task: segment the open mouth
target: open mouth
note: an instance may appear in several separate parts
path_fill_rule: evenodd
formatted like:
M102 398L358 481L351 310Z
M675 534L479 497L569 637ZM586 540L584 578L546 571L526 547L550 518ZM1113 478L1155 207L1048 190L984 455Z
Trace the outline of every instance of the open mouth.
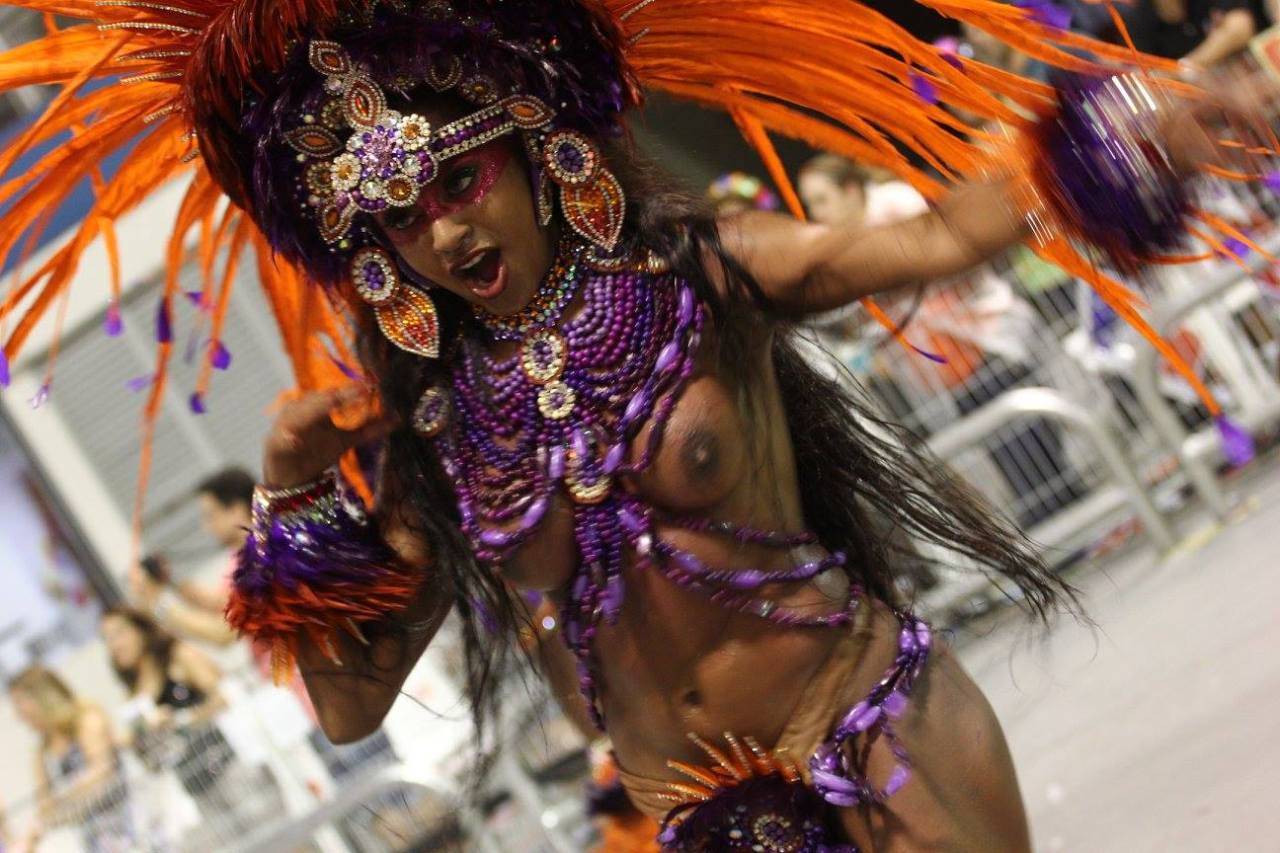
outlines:
M506 272L499 249L487 249L477 254L455 270L455 274L481 299L490 299L500 294L505 287L506 279Z

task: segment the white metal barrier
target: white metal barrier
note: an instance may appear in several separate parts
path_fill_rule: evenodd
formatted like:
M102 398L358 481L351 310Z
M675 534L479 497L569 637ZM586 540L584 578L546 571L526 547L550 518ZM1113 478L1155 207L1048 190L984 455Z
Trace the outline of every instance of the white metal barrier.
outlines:
M1180 295L1159 307L1152 325L1165 336L1191 321L1197 322L1195 328L1213 342L1206 352L1206 364L1221 376L1232 393L1232 419L1250 433L1258 433L1280 421L1280 378L1264 363L1264 354L1235 327L1231 316L1244 306L1262 305L1252 316L1265 326L1271 340L1280 340L1275 311L1248 272L1233 264L1213 271L1207 280L1194 281L1186 269L1168 273L1180 284ZM1231 511L1232 502L1221 486L1216 469L1223 459L1220 436L1211 423L1194 430L1188 427L1159 387L1159 358L1153 349L1145 348L1138 353L1134 373L1135 393L1168 448L1177 454L1197 494L1220 519ZM1271 262L1255 253L1247 262L1254 275L1269 269ZM1270 247L1280 252L1280 239L1272 239Z

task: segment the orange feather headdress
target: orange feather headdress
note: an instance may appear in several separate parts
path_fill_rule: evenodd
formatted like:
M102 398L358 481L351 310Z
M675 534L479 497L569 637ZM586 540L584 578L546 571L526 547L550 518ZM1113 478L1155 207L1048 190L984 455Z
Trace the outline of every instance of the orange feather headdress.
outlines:
M36 84L57 84L61 89L37 120L0 152L0 258L11 256L22 234L44 227L46 212L56 209L80 183L94 182L93 207L56 252L20 278L0 306L3 354L12 360L69 285L85 248L102 239L114 258L114 224L165 183L182 177L189 182L169 238L164 304L173 298L189 241L195 243L206 278L213 278L214 257L251 251L301 389L338 385L346 378L317 342L324 337L344 349L351 337L347 322L309 278L308 259L271 238L243 163L258 141L245 138L245 112L259 108L299 42L368 14L368 5L341 0L3 0L5 4L84 21L0 54L0 92ZM551 0L523 3L495 0L455 0L453 7L525 16L579 17L587 23L574 32L611 58L616 99L620 107L638 103L641 89L660 91L728 112L759 153L790 207L799 215L799 203L769 138L781 134L895 172L932 197L946 188L912 163L923 161L946 181L977 173L995 161L979 125L993 119L1018 127L1054 98L1050 88L921 42L886 16L854 0ZM1072 33L1043 20L1037 9L993 0L921 0L936 12L986 31L1032 57L1080 72L1104 72L1100 63L1134 61L1137 54ZM1177 357L1146 325L1137 309L1137 296L1098 273L1063 241L1042 247L1047 256L1095 284L1105 299L1173 358ZM196 392L196 404L207 387L233 278L230 271L204 288L214 307L212 338ZM156 378L145 411L147 440L161 399L172 344L161 336ZM20 156L60 137L67 140L18 175L11 168ZM120 167L106 180L99 173L105 157L127 149ZM966 120L943 108L943 102L974 118ZM118 272L109 284L118 298Z

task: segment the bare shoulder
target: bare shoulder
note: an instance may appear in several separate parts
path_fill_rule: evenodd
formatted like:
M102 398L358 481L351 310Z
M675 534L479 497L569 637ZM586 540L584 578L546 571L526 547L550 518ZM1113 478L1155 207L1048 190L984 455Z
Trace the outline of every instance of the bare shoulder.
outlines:
M958 853L1025 853L1031 849L1026 817L1010 752L999 721L985 696L944 643L939 643L912 694L910 709L899 724L899 735L912 761L912 779L882 807L866 813L850 813L844 822L866 849L884 853L914 853L918 851L954 851ZM873 780L892 769L892 755L882 754L871 758L869 769Z
M77 741L83 746L101 743L109 743L112 739L112 731L110 719L105 711L101 706L94 704L86 704L81 710L76 723L76 731Z

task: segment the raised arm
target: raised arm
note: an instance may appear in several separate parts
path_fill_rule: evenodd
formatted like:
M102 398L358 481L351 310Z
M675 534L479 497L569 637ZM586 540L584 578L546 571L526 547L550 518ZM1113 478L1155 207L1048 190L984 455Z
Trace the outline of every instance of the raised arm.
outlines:
M452 602L435 584L426 583L408 609L398 614L388 614L387 630L365 630L364 642L346 634L339 634L336 662L307 638L300 638L298 653L299 668L322 729L331 742L342 744L363 739L376 731L399 695L405 681L448 615ZM383 535L405 563L429 571L430 554L425 542L415 533L399 511L390 510L383 519Z
M1185 62L1195 68L1211 68L1244 51L1258 30L1253 14L1245 3L1241 2L1233 8L1227 8L1212 22L1204 40L1183 58Z
M328 645L318 643L313 633L300 629L293 638L301 673L323 729L332 742L343 743L359 740L376 730L399 694L402 685L449 611L451 599L442 585L432 582L430 545L416 533L393 475L383 484L377 513L354 534L375 544L400 579L411 576L421 580L411 601L394 611L381 612L359 621L338 617L342 629L330 632ZM284 408L266 442L263 471L270 489L292 489L316 481L348 450L385 435L393 424L375 421L355 429L344 429L333 423L336 412L359 397L360 391L314 393ZM344 577L341 555L331 564L322 548L320 553L302 552L287 556L293 563L315 561L315 577L328 572ZM341 599L360 596L345 589L328 591ZM360 549L356 543L342 542L340 550ZM316 581L312 588L324 595L324 581Z
M1010 181L966 185L950 193L928 212L902 222L871 228L806 224L779 214L751 213L722 221L719 226L726 251L752 274L766 296L782 311L804 314L824 312L889 289L946 278L979 265L1027 236L1027 225L1009 202Z

